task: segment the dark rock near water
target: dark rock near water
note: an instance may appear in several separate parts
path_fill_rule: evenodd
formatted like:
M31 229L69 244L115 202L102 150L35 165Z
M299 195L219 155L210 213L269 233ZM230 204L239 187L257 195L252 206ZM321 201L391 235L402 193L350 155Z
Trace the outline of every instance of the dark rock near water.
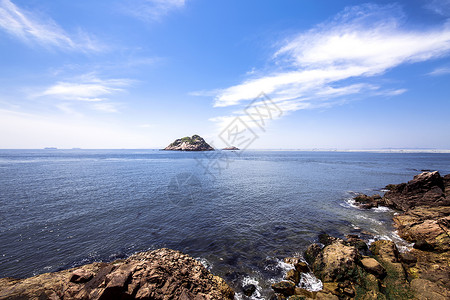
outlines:
M210 151L215 150L207 143L206 143L204 139L198 135L194 135L191 137L186 137L179 139L176 140L164 149L165 150L187 151Z
M382 198L381 196L377 194L372 196L370 196L363 194L360 194L353 198L358 204L359 207L364 209L368 209L379 206L382 200Z
M359 205L362 208L368 208L377 207L381 205L393 208L398 210L405 211L415 207L424 206L433 207L446 206L450 206L450 174L443 177L436 171L432 172L424 172L415 176L412 180L407 183L396 184L391 184L385 187L388 190L382 198L380 195L368 196L363 194L357 195L354 199Z
M233 146L229 147L228 147L221 149L224 150L241 150L237 147Z
M317 244L311 244L307 249L304 254L304 257L308 264L311 265L312 265L319 253L321 252L322 248Z
M248 284L246 285L242 288L243 294L249 297L256 291L256 286L252 284Z
M234 299L234 292L221 278L213 275L200 263L194 259L178 251L167 249L160 249L154 251L138 253L124 260L119 260L109 263L95 263L83 266L79 268L44 274L25 279L0 279L0 299L195 299Z
M291 281L295 283L295 285L299 285L298 284L300 280L300 274L296 269L292 269L287 272L285 279Z
M282 282L274 283L272 286L272 290L273 288L274 292L281 294L286 297L290 296L295 294L295 285L293 282L289 281L280 281Z
M424 172L418 175L414 176L413 180L412 180L407 183L403 183L396 185L390 185L386 188L390 190L384 195L383 199L384 205L403 211L419 206L441 206L450 205L450 198L445 196L445 187L444 180L447 184L447 179L442 178L438 171L432 172Z
M333 243L337 241L342 241L342 240L335 237L333 237L325 233L321 233L323 234L319 234L318 239L319 237L319 242L325 246L331 245Z

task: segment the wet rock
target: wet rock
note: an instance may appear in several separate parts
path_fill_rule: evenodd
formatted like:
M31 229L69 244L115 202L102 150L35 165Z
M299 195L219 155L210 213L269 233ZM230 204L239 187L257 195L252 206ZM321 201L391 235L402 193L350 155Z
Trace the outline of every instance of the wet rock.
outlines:
M358 195L353 198L353 199L357 204L360 208L367 209L373 208L374 207L378 207L381 202L382 197L378 194L371 196L370 196L363 194L358 194Z
M299 272L295 269L292 269L288 271L285 278L287 280L289 280L295 283L296 286L298 284L300 280L300 276Z
M289 281L280 281L282 282L274 283L272 286L272 290L273 288L274 292L279 293L287 297L287 296L294 295L295 291L295 285L293 282Z
M349 245L354 247L358 250L363 253L366 253L368 249L366 242L361 239L356 235L347 235L346 238L346 243Z
M300 262L301 260L300 258L296 257L287 257L282 260L285 262L285 263L294 265Z
M336 242L325 247L316 258L312 266L315 275L323 281L342 281L354 277L357 270L357 262L359 255L358 251L353 246L347 246L340 242Z
M200 263L192 258L180 252L168 249L161 249L153 251L138 253L124 260L120 260L109 263L95 263L83 266L82 268L44 274L29 278L5 282L0 286L0 299L22 298L27 299L142 299L195 299L234 299L234 292L220 277L214 276Z
M295 269L300 273L307 273L311 271L307 263L303 262L299 262L299 263L294 264Z
M249 298L256 290L256 286L252 284L248 284L246 285L242 288L244 295L248 296Z
M380 278L382 278L386 275L386 271L382 265L381 267L381 264L373 258L363 258L362 260L361 258L361 263L364 268L367 272L371 273Z
M319 234L318 239L319 237L319 242L326 246L330 245L335 242L338 241L342 241L341 239L331 236L325 233L321 233L323 234Z
M304 254L304 257L308 264L311 265L312 265L318 255L322 250L322 248L317 244L311 244L307 249Z

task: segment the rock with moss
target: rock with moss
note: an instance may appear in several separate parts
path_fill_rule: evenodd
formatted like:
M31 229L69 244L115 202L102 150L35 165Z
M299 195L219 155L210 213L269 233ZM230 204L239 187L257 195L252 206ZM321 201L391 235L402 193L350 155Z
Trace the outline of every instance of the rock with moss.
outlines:
M207 143L206 143L204 139L198 135L194 135L191 137L184 137L176 140L165 148L164 150L185 151L211 151L215 149L212 147Z

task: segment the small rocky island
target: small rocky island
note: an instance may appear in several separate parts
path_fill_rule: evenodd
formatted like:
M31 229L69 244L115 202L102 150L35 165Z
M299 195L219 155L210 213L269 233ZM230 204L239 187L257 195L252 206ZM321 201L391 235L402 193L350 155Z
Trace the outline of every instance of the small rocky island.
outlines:
M241 150L237 147L233 146L229 147L228 147L221 149L224 150Z
M164 150L185 151L212 151L215 149L212 147L207 143L206 143L204 139L198 135L194 135L191 137L184 137L176 140L165 148L164 149Z

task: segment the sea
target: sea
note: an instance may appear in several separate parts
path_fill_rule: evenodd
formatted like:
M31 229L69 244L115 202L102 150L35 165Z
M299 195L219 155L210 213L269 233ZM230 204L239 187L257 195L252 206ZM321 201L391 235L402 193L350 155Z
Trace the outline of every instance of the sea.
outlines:
M363 210L356 207L351 200L356 193L383 194L386 184L406 182L423 170L438 170L442 175L450 173L450 153L400 153L316 151L232 151L186 152L151 150L47 150L0 150L0 277L21 278L78 266L96 261L111 261L129 256L134 253L165 247L182 251L198 260L213 273L222 277L236 290L236 299L247 299L242 294L242 285L255 284L258 289L250 299L269 299L271 292L270 284L280 280L291 266L283 263L283 257L300 256L311 243L318 241L318 235L324 232L341 238L350 233L361 235L369 242L382 238L394 240L402 250L412 246L397 236L392 224L392 217L396 212L386 208ZM304 274L300 285L313 291L321 288L321 282L311 274Z

